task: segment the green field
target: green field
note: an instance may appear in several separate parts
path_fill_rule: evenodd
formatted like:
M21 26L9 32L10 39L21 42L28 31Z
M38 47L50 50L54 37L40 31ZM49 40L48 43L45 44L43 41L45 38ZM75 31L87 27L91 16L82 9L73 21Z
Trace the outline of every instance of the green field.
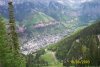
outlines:
M61 63L56 59L55 54L56 53L49 51L47 49L45 54L41 56L41 58L48 62L48 66L42 66L45 67L63 67L62 63Z

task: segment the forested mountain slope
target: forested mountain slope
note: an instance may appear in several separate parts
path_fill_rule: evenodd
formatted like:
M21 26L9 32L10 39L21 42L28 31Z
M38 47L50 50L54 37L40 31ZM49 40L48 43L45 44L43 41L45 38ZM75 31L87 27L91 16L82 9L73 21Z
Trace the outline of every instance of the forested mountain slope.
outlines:
M92 66L95 65L93 66L97 65L98 67L100 60L100 21L96 21L98 22L94 24L89 26L82 30L80 30L76 32L70 36L66 37L59 42L57 43L55 47L49 48L51 50L56 51L56 57L61 61L63 61L63 63L65 66L68 65L66 66L71 65L76 65L74 64L79 65L77 64L82 65L92 65ZM72 60L79 60L80 63L72 63ZM83 63L83 64L82 63L83 60L87 60L87 63Z

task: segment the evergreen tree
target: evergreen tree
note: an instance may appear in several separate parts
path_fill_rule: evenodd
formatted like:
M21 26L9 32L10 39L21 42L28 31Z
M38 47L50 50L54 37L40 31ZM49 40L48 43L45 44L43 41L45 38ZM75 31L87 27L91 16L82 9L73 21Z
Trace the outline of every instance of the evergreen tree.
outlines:
M4 58L6 51L6 44L7 46L6 37L6 32L3 20L0 16L0 67L2 67L3 66L5 57Z
M12 2L9 2L9 11L10 9L9 13L10 11L9 17L10 15L10 22L9 20L10 26L10 36L7 35L7 33L5 25L3 20L0 16L0 67L25 67L26 66L24 57L19 53L19 46L17 34L15 28L15 24L13 14L13 10L12 6L13 8Z
M10 33L11 40L13 44L14 45L12 45L15 51L18 53L19 49L18 37L16 32L16 28L15 24L16 26L14 16L13 6L12 2L10 2L8 3L9 7L8 10L9 8L9 23L10 27L9 25Z
M14 58L14 54L13 54L11 49L10 48L10 42L7 40L9 39L7 35L6 28L3 20L0 16L0 67L13 67L13 63L14 59L13 56Z
M5 25L3 20L0 16L0 67L25 67L25 61L21 55L20 54L16 54L16 56L14 51L12 51L10 44L11 46L11 42L9 41L10 39L7 34Z
M9 31L10 36L9 34L12 44L12 53L13 51L15 61L12 62L14 62L14 66L11 67L25 67L25 61L23 57L19 52L19 46L18 37L16 32L16 28L15 24L16 26L14 16L13 5L11 1L8 3L9 7L9 26L10 24L9 28L10 32Z

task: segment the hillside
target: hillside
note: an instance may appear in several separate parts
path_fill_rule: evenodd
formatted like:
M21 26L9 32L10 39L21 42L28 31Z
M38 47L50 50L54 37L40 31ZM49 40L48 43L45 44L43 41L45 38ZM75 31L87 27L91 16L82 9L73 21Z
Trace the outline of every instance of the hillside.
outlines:
M66 66L71 65L81 65L85 66L89 65L89 66L91 65L98 66L100 61L100 55L99 57L100 53L100 21L96 21L98 22L87 27L82 30L80 30L74 33L70 36L67 37L67 36L59 42L55 45L57 46L54 46L48 49L51 50L56 51L56 54L57 60L58 58L61 63L63 60L63 64L64 66L68 65ZM74 61L74 62L72 61L73 59ZM76 61L77 59L78 61L78 62ZM83 61L84 63L81 62ZM85 63L84 61L85 59Z
M41 12L34 12L36 13L31 13L28 18L27 16L26 18L23 22L23 24L28 25L26 26L34 25L42 23L47 24L45 23L49 24L49 22L54 20L54 19L47 15Z

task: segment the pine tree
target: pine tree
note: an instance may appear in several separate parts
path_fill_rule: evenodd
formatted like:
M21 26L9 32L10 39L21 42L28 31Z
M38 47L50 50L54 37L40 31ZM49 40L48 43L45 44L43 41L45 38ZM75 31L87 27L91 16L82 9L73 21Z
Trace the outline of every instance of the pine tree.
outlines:
M15 23L14 19L13 15L14 17L13 12L13 7L12 2L9 2L9 14L10 12L9 16L10 18L9 22L10 26L10 36L7 35L6 27L4 22L2 18L0 16L0 67L25 67L26 66L24 57L19 53L19 46L17 34L15 28Z
M16 28L15 24L16 26L14 17L14 13L13 9L14 11L12 2L10 2L8 3L9 7L9 20L10 30L10 34L9 32L11 39L11 40L13 44L14 45L12 45L14 49L18 54L19 48L18 37L16 32Z
M13 67L15 65L12 64L14 60L13 56L14 58L14 54L13 54L11 49L10 48L10 42L7 40L9 39L7 35L6 28L3 20L0 16L0 67Z
M4 61L4 56L6 52L5 50L6 48L6 43L7 45L6 40L6 33L4 24L2 18L0 16L0 67L2 67L4 63L3 59Z
M16 23L15 25L14 11L12 2L11 1L8 3L9 9L8 7L9 11L9 30L10 30L9 34L12 44L12 51L14 55L14 59L15 59L13 62L14 66L10 66L13 67L25 67L25 60L21 54L19 52L19 45L18 38L16 30L16 25L15 27Z

